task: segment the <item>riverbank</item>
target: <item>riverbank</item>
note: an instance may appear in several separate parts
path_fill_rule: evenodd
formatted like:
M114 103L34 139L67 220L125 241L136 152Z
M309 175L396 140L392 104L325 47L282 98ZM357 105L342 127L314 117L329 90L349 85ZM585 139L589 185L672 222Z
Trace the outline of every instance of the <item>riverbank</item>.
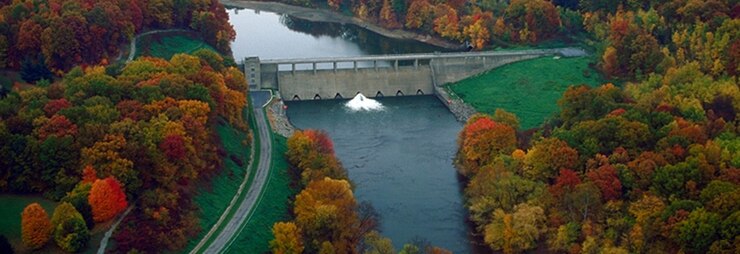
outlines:
M414 40L439 47L449 49L461 49L462 45L458 43L454 43L440 38L429 35L425 35L409 31L396 29L392 30L376 25L355 17L346 16L339 13L323 9L316 9L296 6L273 2L244 1L234 0L220 0L220 2L226 6L231 7L244 8L277 13L286 14L297 18L315 22L325 22L346 24L350 24L358 26L389 38L410 40Z

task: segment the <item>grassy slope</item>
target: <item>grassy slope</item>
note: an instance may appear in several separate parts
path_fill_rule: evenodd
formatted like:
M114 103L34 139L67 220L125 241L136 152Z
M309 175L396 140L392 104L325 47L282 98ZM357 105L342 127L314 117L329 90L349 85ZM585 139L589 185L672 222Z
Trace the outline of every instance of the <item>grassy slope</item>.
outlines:
M210 184L199 189L197 194L193 199L196 205L200 209L199 214L201 229L202 229L198 236L190 240L185 249L188 253L206 235L211 228L218 220L236 193L245 176L250 159L251 145L242 145L242 140L246 139L246 134L236 129L229 125L219 125L216 130L222 142L223 148L228 154L224 159L224 167L220 173L212 179ZM244 164L241 168L229 158L232 154L236 155ZM250 184L254 174L250 172L248 181L246 187ZM253 120L250 116L250 126L254 126ZM233 212L235 208L230 211Z
M539 126L549 117L558 111L557 101L565 90L571 85L586 84L592 86L600 85L604 82L595 70L588 68L589 58L586 57L553 59L551 56L531 60L513 63L447 86L448 90L452 90L456 96L461 98L479 112L486 113L493 113L497 107L516 114L520 119L522 129L527 129Z
M251 218L232 244L227 250L227 253L264 253L269 251L269 241L273 239L272 232L272 226L275 222L289 220L290 218L288 211L290 207L288 203L289 198L295 195L295 190L290 187L291 180L287 170L288 164L283 155L284 155L287 149L287 138L273 134L273 150L272 161L269 180L262 198L257 205Z
M180 53L192 53L197 50L203 48L211 49L215 52L218 52L211 46L201 40L189 35L181 34L172 35L168 33L167 35L154 34L146 36L144 36L137 41L137 50L135 58L143 55L166 59L170 59L174 55Z

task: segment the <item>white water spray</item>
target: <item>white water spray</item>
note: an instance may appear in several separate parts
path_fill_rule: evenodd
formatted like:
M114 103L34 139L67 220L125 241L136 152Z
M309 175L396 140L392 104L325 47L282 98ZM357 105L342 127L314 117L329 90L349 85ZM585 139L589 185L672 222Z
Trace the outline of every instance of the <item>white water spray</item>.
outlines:
M384 109L384 106L379 102L375 100L365 97L362 93L358 93L354 98L349 101L345 103L345 107L349 108L352 111L380 111Z

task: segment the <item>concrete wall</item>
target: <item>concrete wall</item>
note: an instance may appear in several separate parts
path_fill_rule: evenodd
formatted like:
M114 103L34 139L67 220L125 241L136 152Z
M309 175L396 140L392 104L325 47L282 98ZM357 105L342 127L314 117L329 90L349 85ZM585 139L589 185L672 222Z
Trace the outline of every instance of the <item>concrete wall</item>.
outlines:
M278 71L278 64L261 64L260 80L261 80L260 89L279 89L278 78L277 79Z
M330 58L269 60L260 62L260 66L254 70L259 72L258 77L260 84L259 88L266 89L277 89L285 100L297 98L304 100L317 99L334 99L338 93L343 98L352 98L358 91L369 97L376 97L379 93L385 96L396 96L396 94L415 95L420 91L424 94L434 94L434 87L458 81L510 63L550 55L574 56L585 55L585 51L575 48L561 48L559 49L545 49L495 52L445 53L411 54ZM392 67L358 67L357 62L391 62ZM354 63L355 69L336 69L337 62L346 63ZM295 70L296 64L312 64L313 68L309 70ZM402 66L395 68L399 61L413 61L419 66ZM334 64L334 69L316 69L317 63L326 64ZM287 70L279 71L278 65L293 66ZM251 67L244 70L252 71Z
M344 98L351 98L359 92L369 97L376 97L379 91L384 96L396 96L399 91L404 95L416 95L419 90L424 94L430 95L434 93L432 82L431 71L428 66L419 66L419 69L409 65L408 67L399 67L397 71L393 68L363 69L354 70L350 69L326 70L317 70L314 74L314 70L290 72L292 71L279 72L277 76L281 96L286 100L292 100L296 96L302 100L314 99L318 94L321 99L334 99L338 92Z
M439 58L433 59L431 64L434 69L435 76L437 84L440 85L456 82L506 64L519 61L540 57L544 54L523 54L519 55L499 56L479 56L459 58Z

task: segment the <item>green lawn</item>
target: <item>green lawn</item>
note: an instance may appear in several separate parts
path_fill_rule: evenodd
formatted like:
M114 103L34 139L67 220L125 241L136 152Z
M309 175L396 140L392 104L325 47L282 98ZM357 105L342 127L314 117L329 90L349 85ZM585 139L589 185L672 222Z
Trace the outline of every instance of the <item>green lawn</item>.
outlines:
M586 84L590 86L596 86L605 82L596 71L588 67L589 57L563 58L543 57L541 58L513 63L455 83L447 85L447 89L452 91L453 95L462 99L481 113L493 113L498 107L516 114L520 119L522 130L537 127L559 110L557 101L568 87L572 85Z
M173 55L181 53L193 53L199 49L206 48L218 52L212 47L198 38L193 36L180 33L166 33L164 34L153 34L146 36L144 36L137 41L137 51L135 57L144 56L151 56L166 59L170 59Z
M38 195L23 195L1 194L0 197L0 203L2 206L0 209L0 234L5 235L14 247L21 243L21 214L24 208L28 205L35 202L39 203L46 211L49 217L52 215L57 203L53 201L44 198Z
M289 199L297 193L290 185L291 181L288 171L288 164L284 157L287 147L287 138L273 134L273 152L269 179L262 197L256 207L252 216L246 225L241 230L235 241L227 248L227 253L264 253L269 251L269 241L273 239L272 232L272 226L275 222L284 221L291 219L289 213L290 207L288 203Z

